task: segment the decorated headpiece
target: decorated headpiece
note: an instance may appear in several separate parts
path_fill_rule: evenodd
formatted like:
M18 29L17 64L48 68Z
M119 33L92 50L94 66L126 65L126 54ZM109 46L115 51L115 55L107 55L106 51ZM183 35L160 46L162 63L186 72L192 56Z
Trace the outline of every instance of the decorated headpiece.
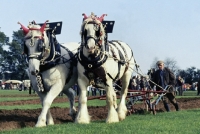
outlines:
M90 16L88 18L87 15L85 13L81 14L85 17L83 19L85 20L89 18L96 19L100 21L101 22L104 20L104 16L107 16L107 14L104 14L100 17L96 17L93 12L92 12Z
M29 31L30 30L40 30L40 31L43 35L46 25L46 23L50 21L49 20L45 21L45 22L40 29L36 28L27 28L24 26L19 22L17 23L20 24L22 29L24 33L25 36ZM35 24L36 24L34 20L33 22Z
M99 17L97 18L101 23L104 19L104 16L107 16L107 14L103 14L99 19Z

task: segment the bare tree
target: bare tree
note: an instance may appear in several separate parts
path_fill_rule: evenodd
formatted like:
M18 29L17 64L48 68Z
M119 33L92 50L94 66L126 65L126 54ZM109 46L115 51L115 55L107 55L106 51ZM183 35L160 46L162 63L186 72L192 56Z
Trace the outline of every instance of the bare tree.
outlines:
M169 68L175 75L178 73L179 67L177 65L177 61L176 61L172 58L167 57L164 61L165 65L165 67ZM151 68L157 68L157 65L156 64L158 60L158 57L155 57L152 63Z
M164 62L166 67L167 67L173 72L175 73L173 74L177 74L177 73L179 69L179 67L177 65L177 61L173 60L175 59L170 58L166 58Z
M159 59L157 58L159 57L155 57L152 63L151 68L155 68L156 70L157 66L156 64Z

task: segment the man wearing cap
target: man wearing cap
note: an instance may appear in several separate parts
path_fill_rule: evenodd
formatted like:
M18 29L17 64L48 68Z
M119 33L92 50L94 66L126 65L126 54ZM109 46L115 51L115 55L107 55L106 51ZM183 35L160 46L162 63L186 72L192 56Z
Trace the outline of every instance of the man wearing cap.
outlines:
M167 112L171 111L170 110L169 106L168 105L168 99L175 107L176 111L179 111L179 107L177 102L176 102L173 89L175 85L176 79L175 80L175 75L173 73L169 68L165 67L164 68L164 63L163 61L159 61L156 63L158 67L158 70L155 71L154 76L152 80L156 85L157 83L156 87L156 91L161 91L159 90L166 89L164 88L168 85L171 85L172 88L164 95L162 99L163 101L164 106ZM153 85L155 84L151 83L151 87L155 86ZM160 86L157 86L158 85Z

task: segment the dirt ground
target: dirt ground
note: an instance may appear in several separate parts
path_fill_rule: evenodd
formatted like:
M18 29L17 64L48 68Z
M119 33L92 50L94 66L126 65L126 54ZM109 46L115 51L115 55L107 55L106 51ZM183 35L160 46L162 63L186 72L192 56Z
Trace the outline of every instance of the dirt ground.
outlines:
M0 131L16 129L27 127L34 127L37 121L37 119L41 111L41 109L27 110L22 110L17 109L13 110L0 110ZM69 109L65 108L53 107L52 109L51 107L51 112L54 119L54 123L57 124L65 123L70 122L74 122L68 114ZM101 106L91 107L91 106L87 108L91 117L92 121L99 120L106 120L107 112L107 107L105 106ZM200 98L180 98L182 99L177 99L178 102L180 107L180 110L191 109L199 108L200 104ZM38 100L29 100L10 102L0 102L0 106L15 105L37 104L40 104L39 98ZM134 107L135 112L132 114L145 114L140 111L144 111L145 107L145 105L141 103L142 104L135 104ZM67 98L65 97L59 97L54 100L54 103L65 102L67 102ZM163 106L162 102L159 102L157 106L157 112L164 112L165 110ZM175 110L172 104L170 104L171 111ZM0 96L1 97L9 97L7 96Z

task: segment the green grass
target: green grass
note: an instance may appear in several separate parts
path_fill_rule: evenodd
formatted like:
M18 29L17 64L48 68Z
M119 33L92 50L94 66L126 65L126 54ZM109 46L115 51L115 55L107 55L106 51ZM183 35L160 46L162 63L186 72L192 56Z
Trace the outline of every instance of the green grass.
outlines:
M33 104L35 105L31 104L26 104L28 105L16 105L8 106L10 105L6 106L0 106L0 109L8 110L19 109L36 109L41 108L41 104ZM106 101L104 100L98 101L100 100L91 100L87 102L88 106L104 106L106 105ZM65 107L69 108L69 102L65 102L63 103L54 103L50 106L52 107L56 107L67 108ZM75 106L78 106L78 103L75 103Z
M57 133L62 134L66 133L75 134L81 134L79 133L87 134L121 134L156 134L199 134L200 132L200 121L199 123L200 117L200 109L195 109L197 110L191 110L175 112L169 112L159 113L155 116L150 114L144 115L134 115L128 116L125 120L118 123L108 124L105 123L105 120L99 121L94 121L89 124L84 124L66 123L58 125L44 127L42 128L27 128L9 131L5 131L1 133L10 134L22 134L20 133L37 134L45 133L52 134Z
M15 97L14 98L10 97L1 97L0 100L0 102L3 102L8 101L6 102L13 101L26 100L40 99L38 98L40 97L23 97L19 98Z
M197 96L197 91L184 91L183 94L183 96Z
M0 96L5 95L29 95L28 92L28 90L24 91L14 90L0 90Z

